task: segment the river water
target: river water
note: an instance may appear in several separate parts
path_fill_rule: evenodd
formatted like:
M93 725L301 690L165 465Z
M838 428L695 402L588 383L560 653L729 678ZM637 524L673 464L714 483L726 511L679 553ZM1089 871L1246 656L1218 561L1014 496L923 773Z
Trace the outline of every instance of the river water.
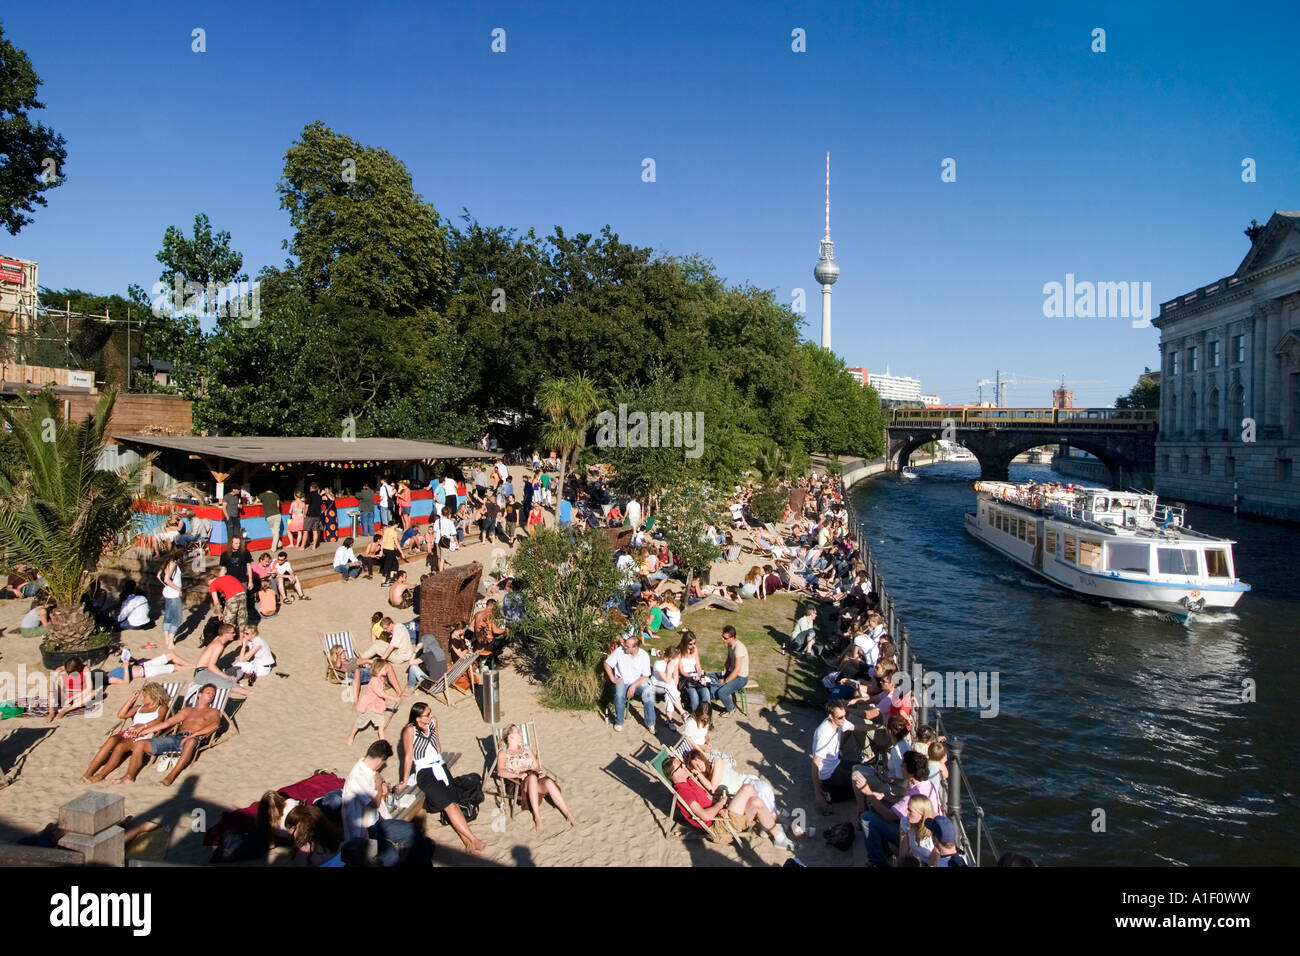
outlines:
M983 719L976 708L943 708L947 732L962 739L968 775L1001 851L1019 850L1045 865L1272 865L1300 863L1300 817L1293 806L1300 786L1300 739L1292 719L1300 682L1294 662L1300 605L1300 528L1189 506L1188 523L1196 530L1235 539L1236 574L1254 587L1229 614L1179 625L1151 611L1088 603L1057 590L967 535L962 515L975 507L976 464L945 463L917 468L918 480L904 484L891 475L868 480L849 491L863 529L925 670L997 672L997 716ZM1011 466L1012 481L1060 479L1046 466Z

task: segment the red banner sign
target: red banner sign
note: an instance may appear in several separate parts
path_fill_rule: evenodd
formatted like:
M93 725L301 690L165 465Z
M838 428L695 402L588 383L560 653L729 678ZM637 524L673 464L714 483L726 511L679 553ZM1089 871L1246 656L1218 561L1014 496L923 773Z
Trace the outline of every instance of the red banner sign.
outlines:
M14 260L0 259L0 282L22 285L23 281L23 273L24 271L22 263Z

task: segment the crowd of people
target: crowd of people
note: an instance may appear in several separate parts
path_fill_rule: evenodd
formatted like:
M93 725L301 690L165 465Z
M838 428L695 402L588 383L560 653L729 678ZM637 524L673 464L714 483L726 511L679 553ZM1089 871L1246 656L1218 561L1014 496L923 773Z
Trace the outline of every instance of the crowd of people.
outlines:
M829 813L833 802L853 801L871 865L969 866L945 809L948 770L945 742L931 727L913 725L911 696L896 676L895 650L853 539L836 478L789 482L789 500L778 522L759 522L751 510L751 491L738 488L728 503L731 527L706 530L730 561L747 552L753 559L739 584L707 584L694 575L689 590L660 529L635 497L613 494L614 476L603 465L566 475L564 499L554 497L555 477L536 453L521 474L500 463L455 472L430 483L435 517L425 522L412 516L412 484L382 478L360 496L375 503L350 522L360 535L339 537L336 496L315 484L294 495L281 530L281 503L272 490L259 496L272 531L271 548L253 557L238 522L238 509L249 497L235 488L222 501L231 521L228 547L206 580L215 631L197 655L177 652L187 565L185 552L206 530L183 514L167 524L156 577L163 595L162 648L140 660L125 651L118 667L97 674L74 658L57 676L62 707L50 707L53 720L86 703L94 686L142 682L116 713L123 726L100 745L81 779L98 784L125 766L115 783L135 780L151 756L177 757L161 784L172 784L222 722L213 702L218 688L246 697L276 666L276 657L257 625L298 600L309 600L281 541L309 550L335 542L332 566L344 583L379 575L388 607L373 614L369 647L355 657L335 645L326 670L350 687L349 747L366 731L375 731L339 794L291 807L271 790L264 799L263 830L303 862L419 863L433 853L425 835L397 816L402 795L417 790L426 810L442 814L469 853L483 852L440 751L437 723L426 701L404 701L466 656L493 662L504 648L524 606L506 561L443 649L392 614L420 608L419 591L465 543L498 542L511 547L547 523L631 527L631 541L613 556L624 593L606 612L624 623L623 633L602 662L612 698L607 718L616 732L624 731L629 701L637 701L645 728L657 741L662 725L678 732L663 772L686 809L685 823L722 842L755 826L782 849L792 850L785 814L770 783L712 744L713 727L738 713L738 697L750 684L751 654L734 625L720 626L710 637L725 663L709 673L700 661L702 638L683 622L683 611L698 607L733 608L789 590L805 600L783 652L826 665L827 714L810 741L810 778L815 806ZM556 781L513 726L504 735L492 771L515 786L539 833L548 800L572 826L578 825ZM125 629L151 626L149 599L129 581L115 601L97 584L85 596L97 616ZM37 576L22 571L5 595L34 601L23 631L49 626ZM189 673L201 690L183 707L167 697L157 678L177 672ZM398 777L390 786L383 774L395 753L386 731L405 705L407 718L396 738ZM426 554L426 570L417 584L401 565L417 552ZM667 631L674 637L661 653L646 648Z

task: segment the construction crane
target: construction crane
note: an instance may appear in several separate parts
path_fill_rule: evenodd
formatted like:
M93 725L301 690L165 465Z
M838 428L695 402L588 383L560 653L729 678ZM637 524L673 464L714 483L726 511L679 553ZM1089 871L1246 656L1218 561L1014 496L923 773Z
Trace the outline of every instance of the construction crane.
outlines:
M1062 389L1067 385L1103 385L1108 383L1102 380L1066 380L1063 376L1059 379L1019 379L1003 378L999 369L994 380L982 379L976 383L979 390L979 400L982 404L982 389L984 385L995 385L995 399L996 407L1001 408L1006 406L1005 393L1007 385L1059 385Z

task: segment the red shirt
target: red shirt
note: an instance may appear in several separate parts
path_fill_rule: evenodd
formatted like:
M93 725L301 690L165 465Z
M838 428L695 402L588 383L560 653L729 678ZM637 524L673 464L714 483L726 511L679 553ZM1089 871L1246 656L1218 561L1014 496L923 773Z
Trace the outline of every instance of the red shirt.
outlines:
M238 595L245 594L244 584L229 574L223 574L215 579L209 586L210 594L219 594L227 601Z
M694 778L690 778L683 782L674 784L675 790L689 808L691 803L697 804L702 810L711 806L712 801L710 796ZM692 814L683 814L687 821L697 829L705 829L696 822Z

